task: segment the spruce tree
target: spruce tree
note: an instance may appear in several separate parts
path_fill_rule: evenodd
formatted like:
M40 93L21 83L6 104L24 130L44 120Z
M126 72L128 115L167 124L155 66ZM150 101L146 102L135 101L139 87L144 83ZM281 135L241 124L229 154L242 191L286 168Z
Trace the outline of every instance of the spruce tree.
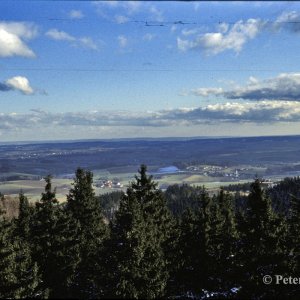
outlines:
M182 263L177 273L178 293L184 297L191 294L197 297L206 297L208 293L215 293L215 295L220 295L225 292L228 293L235 283L235 257L237 245L238 232L236 227L235 218L232 206L232 198L222 190L217 196L210 197L203 186L199 197L197 206L194 210L189 209L183 214L180 227L181 231L177 251L180 255L178 260Z
M290 270L293 274L297 274L300 270L300 201L296 197L292 196L290 202L290 210L288 218L289 234L289 238L290 256L291 260L290 265Z
M19 214L17 220L16 218L16 223L17 235L25 241L29 242L30 236L30 228L33 215L34 214L34 210L29 204L28 198L25 196L23 192L20 192L19 197Z
M34 256L39 266L42 275L43 287L48 293L50 297L60 298L64 298L72 296L71 290L73 282L75 281L75 270L79 261L79 249L76 241L78 225L71 218L66 212L62 210L55 195L55 190L52 189L51 176L45 178L46 183L45 187L45 191L42 195L40 202L36 203L36 213L33 220L32 230L34 245Z
M228 291L233 287L236 286L237 280L236 275L236 257L238 249L238 241L239 237L233 205L233 199L229 193L225 193L222 188L216 198L216 207L217 213L215 216L215 220L216 228L214 228L216 237L213 240L214 261L216 267L214 276L215 286L217 288L219 284L219 290Z
M103 288L101 280L99 280L99 273L104 276L102 268L103 243L107 236L107 228L105 224L103 215L99 201L96 197L92 184L93 184L93 176L92 172L83 170L84 169L77 169L73 185L67 197L66 209L79 224L78 238L80 257L80 262L77 267L76 272L76 294L85 297L93 297L93 298L101 296Z
M161 249L160 255L161 265L160 273L161 278L161 282L164 286L168 281L168 278L172 280L170 277L171 273L175 271L176 267L175 265L177 257L174 253L176 247L178 231L176 228L176 222L167 206L166 200L162 192L158 188L158 183L153 180L153 176L147 174L147 166L142 164L140 167L139 174L135 176L135 180L131 186L135 195L142 206L144 218L148 228L152 228L149 231L149 241L153 240L153 243L157 244ZM169 289L168 285L166 288Z
M163 296L165 292L169 275L167 270L171 259L166 255L167 243L171 236L170 229L172 225L172 221L164 199L161 192L157 188L157 184L153 181L152 176L148 176L146 166L142 164L138 175L127 190L127 194L122 197L120 204L120 208L116 215L111 227L111 238L109 243L112 254L109 259L114 267L114 271L111 277L111 289L116 297L127 298L155 298Z
M53 281L55 276L52 275L56 272L54 267L53 260L53 247L55 236L54 237L55 228L58 218L58 202L55 196L55 191L52 190L51 176L47 176L45 179L46 184L45 187L45 192L43 192L40 202L36 202L36 212L33 220L32 229L34 248L34 256L39 266L41 273L42 273L43 287L49 294L56 287Z
M188 208L183 214L181 219L180 226L180 235L177 248L178 258L179 265L175 276L175 280L177 288L174 294L184 297L190 292L195 292L196 288L198 284L197 280L195 276L197 272L197 268L199 265L199 255L198 251L199 243L196 237L197 227L197 217L195 212Z
M198 208L192 211L189 208L184 214L181 223L181 232L179 240L178 249L181 254L181 259L182 265L179 273L178 274L178 281L181 288L180 292L182 296L187 296L190 292L191 294L201 296L204 290L210 289L212 284L211 282L213 278L208 275L213 274L214 266L214 249L212 245L213 239L212 232L214 217L212 200L203 186L198 202Z
M287 271L287 276L298 277L300 270L300 203L299 199L292 195L290 195L290 207L287 222L287 229L285 237L286 245L285 252ZM291 287L289 287L287 294L290 298L294 297L300 293L300 288L296 285Z
M195 287L195 291L199 292L201 287L205 290L211 287L211 278L209 276L213 269L213 257L210 246L212 242L212 228L215 216L214 217L213 211L214 207L213 206L212 200L207 192L203 186L203 190L200 196L200 207L196 213L197 222L196 227L195 238L198 243L198 252L199 256L197 260L196 259L197 264L195 265L196 275L199 279L198 284L196 283Z
M260 180L256 179L251 185L250 193L248 197L247 210L246 210L244 223L241 227L242 240L241 249L240 264L241 268L239 270L241 279L241 284L242 288L240 292L240 297L274 297L278 292L281 287L266 285L263 282L263 275L269 275L282 274L283 270L282 262L284 262L284 252L282 239L284 238L285 225L276 214L272 208L270 199L266 195L261 186Z
M53 298L76 298L77 294L73 292L76 285L76 274L78 266L81 260L80 253L80 245L78 236L79 230L79 225L77 221L73 219L71 214L62 208L58 210L58 215L57 222L55 226L53 234L54 236L52 248L53 250L52 256L53 268L56 268L55 277L53 283L53 287L50 296Z
M37 264L33 262L28 244L15 235L15 231L14 224L4 219L0 220L0 298L25 298L44 297L46 296L40 287L40 282L41 282L38 270Z
M126 194L121 199L119 209L111 226L111 236L106 245L107 261L107 270L106 274L108 275L106 289L106 297L129 298L142 298L143 293L142 290L147 284L143 275L143 271L141 268L141 263L144 258L145 252L147 249L146 232L146 227L143 218L143 214L141 206L134 194L132 189L128 188Z

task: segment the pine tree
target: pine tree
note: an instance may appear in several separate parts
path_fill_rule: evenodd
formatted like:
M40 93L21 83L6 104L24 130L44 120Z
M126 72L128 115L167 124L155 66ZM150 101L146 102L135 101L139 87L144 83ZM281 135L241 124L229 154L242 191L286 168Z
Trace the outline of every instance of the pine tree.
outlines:
M103 287L98 275L101 274L104 276L102 262L103 243L107 236L107 228L104 222L104 219L100 204L94 193L93 185L93 174L89 171L78 168L76 174L72 188L67 196L67 202L66 209L79 224L78 239L80 255L81 260L76 270L76 294L85 297L97 297L101 296Z

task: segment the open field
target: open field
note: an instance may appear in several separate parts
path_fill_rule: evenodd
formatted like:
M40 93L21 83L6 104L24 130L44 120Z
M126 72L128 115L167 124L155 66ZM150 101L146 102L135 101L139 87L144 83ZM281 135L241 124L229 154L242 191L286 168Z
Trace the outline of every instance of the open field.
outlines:
M218 178L185 173L185 174L180 173L178 174L167 174L162 176L158 179L154 176L155 181L158 182L159 188L166 189L168 185L177 184L183 184L183 183L195 186L205 186L208 190L215 191L221 186L225 186L230 184L247 182L252 180L241 180L221 181L225 178ZM112 174L106 171L100 172L95 172L95 185L94 187L96 195L108 193L121 190L125 192L130 182L134 180L134 175L137 173L118 173ZM29 199L30 201L34 202L40 199L41 194L44 190L45 180L18 180L16 181L12 181L0 182L0 192L5 195L9 195L12 197L17 197L21 189ZM72 179L68 179L54 178L52 181L53 185L56 189L56 194L57 198L60 202L64 202L71 186ZM107 180L112 180L117 179L124 186L121 188L107 188L109 187L101 188L96 186L99 178L104 178ZM278 176L276 180L280 179Z
M6 195L17 196L20 191L22 191L28 196L30 200L35 201L39 199L41 194L44 190L45 183L44 180L19 180L17 181L9 181L0 183L0 190L2 194ZM65 196L68 192L71 187L71 180L65 179L53 179L52 183L55 188L56 186L57 199L61 201L65 200Z

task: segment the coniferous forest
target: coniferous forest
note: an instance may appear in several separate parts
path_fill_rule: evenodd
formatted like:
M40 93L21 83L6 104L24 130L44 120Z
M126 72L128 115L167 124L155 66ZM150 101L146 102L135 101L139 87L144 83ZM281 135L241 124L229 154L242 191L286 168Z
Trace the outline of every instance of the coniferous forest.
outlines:
M125 193L118 195L120 199L116 212L108 218L104 216L103 205L92 189L93 177L92 172L81 169L77 170L73 185L67 196L67 202L59 204L49 176L45 178L45 189L36 205L31 205L23 192L19 196L19 217L8 220L2 210L0 224L0 298L78 298L82 299L113 298L151 299L155 298L184 299L297 299L300 294L300 285L275 282L276 275L295 278L300 275L300 203L296 187L300 179L285 180L270 192L262 188L260 179L254 179L248 196L239 197L221 188L217 195L210 195L205 188L196 188L185 186L173 186L163 193L147 172L146 166L142 165L138 174ZM266 275L272 276L272 283L263 280Z

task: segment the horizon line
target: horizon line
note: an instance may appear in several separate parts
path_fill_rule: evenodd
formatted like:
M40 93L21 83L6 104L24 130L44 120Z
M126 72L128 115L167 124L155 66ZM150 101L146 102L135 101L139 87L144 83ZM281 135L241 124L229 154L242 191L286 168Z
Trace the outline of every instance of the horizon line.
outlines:
M299 137L300 134L288 134L284 135L280 134L279 135L273 134L275 135L255 135L251 136L247 135L231 136L198 136L184 137L180 136L172 137L168 136L162 137L134 137L112 138L103 138L81 139L67 139L33 140L26 140L6 141L0 142L0 146L8 145L27 144L36 144L59 143L68 143L89 142L95 142L99 141L105 142L124 141L135 141L133 140L145 141L149 140L156 141L166 140L173 141L180 140L185 141L183 140L216 139L223 139L246 138L257 138L280 137Z

